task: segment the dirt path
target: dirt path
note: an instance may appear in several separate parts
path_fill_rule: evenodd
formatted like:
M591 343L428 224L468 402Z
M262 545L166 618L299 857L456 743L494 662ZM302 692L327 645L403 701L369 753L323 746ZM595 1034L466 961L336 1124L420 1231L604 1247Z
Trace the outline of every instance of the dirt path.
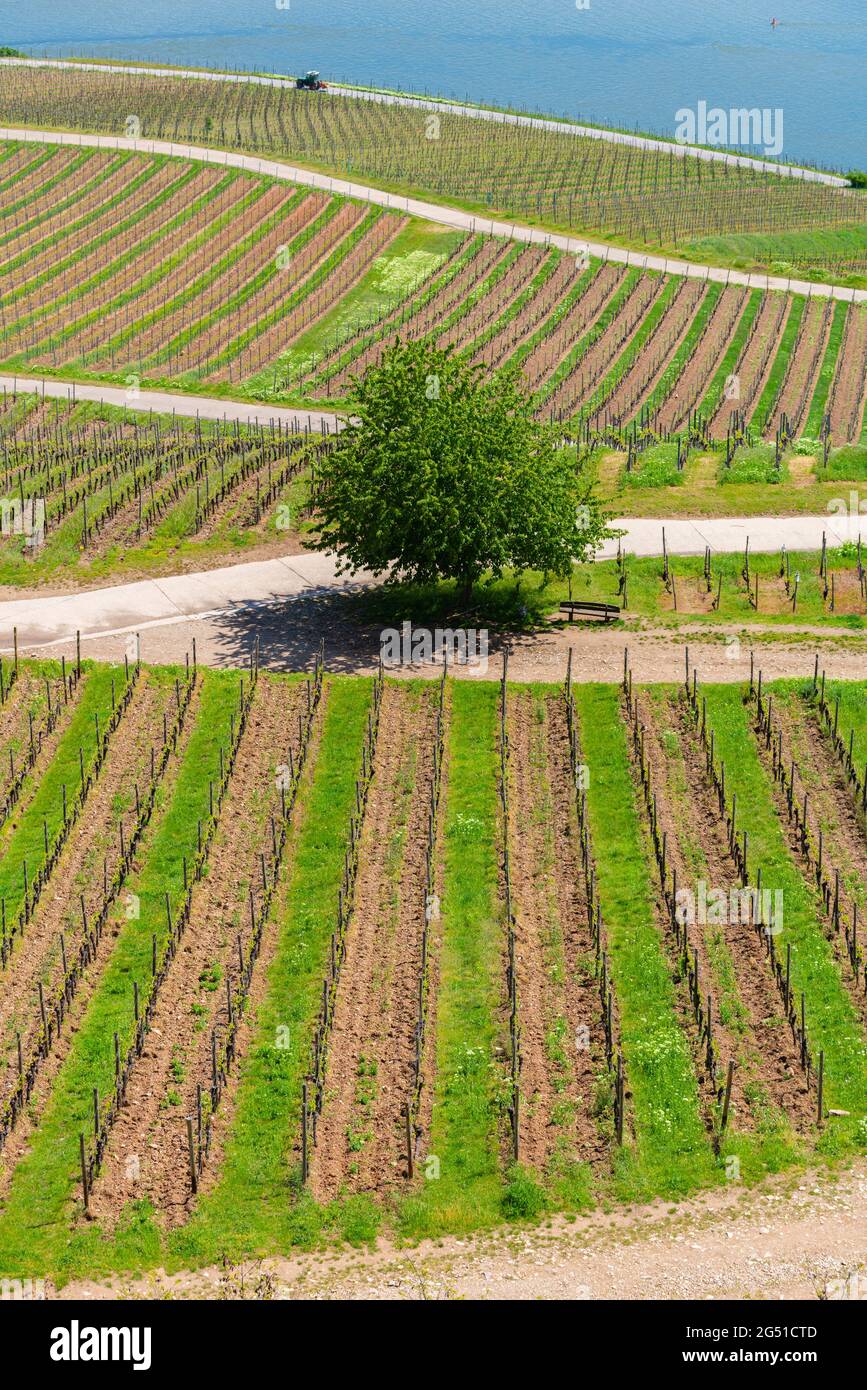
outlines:
M542 1227L502 1229L472 1237L444 1239L401 1250L381 1240L373 1251L302 1255L241 1267L233 1276L266 1280L274 1298L313 1300L490 1300L813 1299L835 1292L834 1282L864 1269L867 1252L867 1161L861 1160L838 1174L812 1171L770 1180L753 1190L734 1184L675 1206L662 1202L608 1214L598 1212L571 1222L556 1217ZM212 1268L169 1276L160 1271L147 1282L72 1282L59 1292L48 1286L48 1298L216 1298L225 1287L223 1272Z
M619 682L623 669L624 649L627 645L636 683L675 682L683 677L685 644L702 680L722 683L741 682L749 677L751 651L767 679L812 677L816 651L821 642L821 662L829 679L856 680L867 677L867 639L846 629L795 629L762 624L721 624L712 628L688 621L669 628L647 626L631 631L596 625L546 630L524 636L500 637L492 632L487 672L474 674L472 669L453 665L450 674L459 678L495 680L501 676L503 650L509 650L509 677L514 682L563 682L569 647L574 649L573 680ZM324 639L326 668L332 673L372 675L378 667L380 627L362 627L351 620L343 596L313 592L271 605L156 624L141 630L142 659L149 663L182 663L195 637L200 663L209 666L235 668L247 662L254 639L259 638L262 665L277 670L309 670ZM83 640L82 651L89 658L102 661L121 661L128 641L125 633ZM441 675L441 665L420 663L397 672L408 677L434 679ZM74 655L74 639L51 647L51 656Z
M564 1171L577 1162L599 1157L605 1150L593 1116L594 1084L605 1059L600 1010L592 1008L593 976L589 974L588 952L575 919L576 897L585 902L578 883L575 844L558 874L558 852L574 828L568 803L568 743L559 700L539 704L532 691L510 692L507 703L509 754L510 867L515 921L515 962L520 1040L519 1160L544 1175ZM556 816L548 758L550 742L561 763ZM582 1024L591 1030L585 1047ZM553 712L555 730L549 727Z
M561 695L546 700L547 776L551 803L545 808L553 828L554 879L563 941L564 965L563 992L570 1039L574 1044L571 1060L572 1084L576 1101L575 1142L577 1157L597 1168L607 1165L611 1147L594 1113L598 1095L610 1096L610 1076L606 1063L602 997L595 969L595 951L588 921L587 885L582 869L565 700ZM618 1028L616 1010L612 1008L612 1028L616 1037Z

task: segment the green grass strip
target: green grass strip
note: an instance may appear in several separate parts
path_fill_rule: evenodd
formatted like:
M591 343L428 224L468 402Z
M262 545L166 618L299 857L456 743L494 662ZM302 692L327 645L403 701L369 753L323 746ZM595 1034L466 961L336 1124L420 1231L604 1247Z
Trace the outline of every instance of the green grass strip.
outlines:
M617 687L579 684L575 689L583 754L589 768L588 809L610 965L620 1019L621 1037L636 1138L635 1147L625 1147L615 1164L615 1187L630 1200L644 1200L654 1195L681 1196L714 1179L715 1163L702 1120L698 1087L689 1045L678 1019L670 969L663 952L655 912L652 865L639 819Z
M232 339L217 355L208 358L204 366L194 370L194 375L201 371L209 373L242 356L246 348L265 335L274 324L290 316L293 310L306 299L310 299L348 257L386 213L371 208L357 224L344 236L330 243L326 258L317 262L309 276L301 281L297 288L283 299L276 298L270 307L258 312L253 323ZM256 285L257 290L278 277L282 272L274 268L262 285ZM311 240L317 227L304 236L304 241ZM339 304L342 294L338 292L331 300ZM228 320L231 316L227 313L216 316ZM296 254L290 243L290 254Z
M320 352L314 353L314 360L308 369L309 378L304 385L305 392L312 397L325 388L331 377L347 367L367 348L392 332L398 332L402 337L405 326L430 303L433 298L448 286L480 251L485 238L468 236L457 255L453 256L407 298L400 311L386 317L382 322L350 329L347 335L336 334L326 339ZM302 347L306 339L305 333L295 347Z
M805 991L807 1004L807 1029L815 1064L821 1050L826 1054L826 1102L863 1115L867 1106L867 1044L822 923L818 897L792 857L774 800L770 779L761 761L751 727L751 712L744 703L742 686L705 686L710 727L715 731L716 759L725 763L727 793L737 793L737 828L749 832L749 880L754 885L761 867L763 889L781 893L783 929L775 944L780 951L792 946L792 983L798 997Z
M502 1194L498 1150L502 1102L508 1103L505 1072L493 1057L499 1034L498 1016L505 990L505 928L498 898L497 685L457 680L451 686L451 715L447 738L444 825L444 857L440 975L436 1017L436 1081L425 1179L419 1190L402 1203L398 1222L405 1233L419 1236L445 1230L465 1231L502 1220Z

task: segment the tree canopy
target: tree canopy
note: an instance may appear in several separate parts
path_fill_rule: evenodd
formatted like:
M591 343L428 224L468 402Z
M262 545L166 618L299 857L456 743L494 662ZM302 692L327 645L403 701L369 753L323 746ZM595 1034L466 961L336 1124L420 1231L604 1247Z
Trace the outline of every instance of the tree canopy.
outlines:
M363 569L420 584L443 579L457 580L465 598L482 575L531 569L561 576L571 573L572 562L587 557L607 533L605 517L557 428L537 422L514 369L485 380L482 368L426 343L397 343L357 384L357 407L331 453L317 465L316 496L320 526L315 548L336 551L343 570Z

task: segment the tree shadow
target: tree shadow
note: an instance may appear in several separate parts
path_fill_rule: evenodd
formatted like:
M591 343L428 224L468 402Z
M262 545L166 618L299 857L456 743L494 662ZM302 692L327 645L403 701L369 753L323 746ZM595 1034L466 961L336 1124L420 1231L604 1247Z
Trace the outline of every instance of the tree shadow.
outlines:
M338 591L323 588L303 592L290 598L236 604L231 609L208 618L202 655L207 664L238 668L248 665L258 640L260 666L274 670L301 672L311 669L323 644L326 669L333 674L355 674L373 671L378 664L384 632L409 622L414 630L473 629L487 633L487 655L497 660L501 653L532 646L540 630L549 632L558 624L544 620L553 603L549 588L525 584L518 589L512 579L494 584L478 586L469 605L459 609L455 585L363 585ZM434 659L396 668L394 674L434 676L441 667L442 651L435 649Z
M208 620L208 644L217 665L241 668L248 663L258 640L260 665L271 669L289 671L307 671L312 667L323 642L328 670L334 673L354 673L362 666L375 665L379 658L380 625L358 623L350 609L351 592L321 589L303 592L290 598L237 604L231 609Z

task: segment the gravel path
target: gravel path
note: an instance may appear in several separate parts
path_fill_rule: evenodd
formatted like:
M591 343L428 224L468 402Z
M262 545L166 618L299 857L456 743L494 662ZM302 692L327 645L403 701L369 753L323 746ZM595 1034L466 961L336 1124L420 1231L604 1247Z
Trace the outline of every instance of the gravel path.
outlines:
M748 634L743 627L702 628L696 623L675 629L650 627L628 631L603 626L557 629L509 640L509 676L512 681L560 683L564 678L569 647L574 648L573 680L618 682L623 674L624 646L628 646L630 664L637 682L672 682L684 679L685 644L689 643L691 663L704 681L741 682L749 678L751 653L767 679L812 677L817 645L813 632L754 624ZM374 674L379 661L380 627L360 626L347 611L343 594L313 590L287 602L256 606L241 605L227 613L155 624L140 630L142 661L155 664L183 662L195 639L201 665L234 668L245 665L258 639L262 665L274 670L301 671L310 669L323 640L327 670L342 675ZM867 671L867 642L844 629L822 632L821 665L829 679L863 680ZM82 655L97 661L121 661L129 649L130 629L115 635L82 639ZM503 643L492 637L487 670L452 665L450 674L472 679L498 680L502 672ZM419 663L389 673L411 678L434 679L441 675L441 664ZM51 657L74 656L75 639L74 635L50 646ZM46 649L19 643L20 655L44 655Z
M859 1272L862 1298L867 1257L867 1165L862 1161L837 1177L823 1173L789 1176L750 1191L736 1185L673 1207L663 1202L606 1215L597 1213L570 1223L558 1217L542 1228L506 1230L398 1251L381 1241L374 1252L366 1251L271 1260L234 1271L235 1297L242 1276L249 1291L264 1275L274 1298L327 1300L479 1300L810 1299L841 1296L841 1284ZM225 1275L214 1268L171 1276L162 1273L133 1285L72 1282L61 1291L63 1299L113 1299L124 1293L135 1298L211 1298L219 1296Z

